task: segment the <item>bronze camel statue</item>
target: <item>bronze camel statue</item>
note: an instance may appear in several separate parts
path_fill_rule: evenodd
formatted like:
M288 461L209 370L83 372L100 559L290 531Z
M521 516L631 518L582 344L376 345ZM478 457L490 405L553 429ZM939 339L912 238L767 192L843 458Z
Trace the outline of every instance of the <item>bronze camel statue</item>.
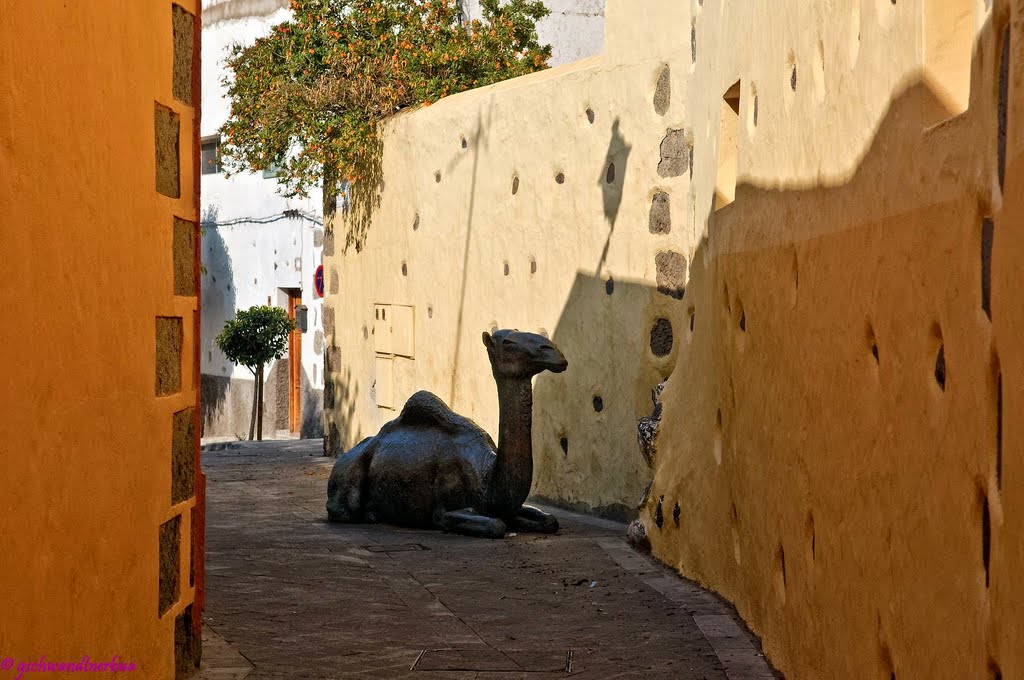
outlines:
M338 459L329 478L327 508L329 520L336 522L379 522L433 528L479 537L500 538L508 531L555 533L559 524L553 516L524 504L532 485L532 377L546 369L560 374L569 366L561 352L544 336L511 330L483 334L499 396L499 445L476 423L451 411L437 396L423 390L410 397L399 416L382 427L378 435L365 439Z

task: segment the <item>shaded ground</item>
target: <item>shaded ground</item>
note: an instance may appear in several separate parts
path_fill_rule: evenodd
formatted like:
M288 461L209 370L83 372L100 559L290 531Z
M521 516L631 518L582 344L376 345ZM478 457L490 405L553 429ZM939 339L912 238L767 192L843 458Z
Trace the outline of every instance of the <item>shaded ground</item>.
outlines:
M775 677L757 651L757 645L727 605L626 546L623 525L558 511L563 530L556 536L520 534L496 541L376 525L336 525L325 522L326 482L333 460L321 457L322 440L233 443L203 452L207 479L207 600L203 678L397 678L436 679L651 678L707 680Z

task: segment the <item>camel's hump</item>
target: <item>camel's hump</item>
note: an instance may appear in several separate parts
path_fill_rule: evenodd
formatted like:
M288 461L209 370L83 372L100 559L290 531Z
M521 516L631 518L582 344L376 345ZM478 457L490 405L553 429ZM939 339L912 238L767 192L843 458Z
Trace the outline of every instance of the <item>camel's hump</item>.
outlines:
M470 419L455 413L437 396L428 391L419 391L411 396L406 403L399 417L394 421L396 425L435 427L450 434L465 433L479 433L490 438L477 424Z

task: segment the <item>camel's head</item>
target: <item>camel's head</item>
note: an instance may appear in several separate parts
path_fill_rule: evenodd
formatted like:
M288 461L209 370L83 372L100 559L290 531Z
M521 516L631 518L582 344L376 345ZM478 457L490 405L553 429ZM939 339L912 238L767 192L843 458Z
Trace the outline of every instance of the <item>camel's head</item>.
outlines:
M558 373L565 371L569 364L560 351L546 338L537 334L506 329L483 333L483 343L487 349L493 372L495 377L514 377L527 378L546 370Z

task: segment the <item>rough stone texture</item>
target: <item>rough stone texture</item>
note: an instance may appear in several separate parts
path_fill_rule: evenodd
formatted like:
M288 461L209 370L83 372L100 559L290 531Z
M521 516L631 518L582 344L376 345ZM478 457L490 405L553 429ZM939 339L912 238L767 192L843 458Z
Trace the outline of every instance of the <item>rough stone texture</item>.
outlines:
M179 514L159 526L159 577L158 612L161 616L178 600L180 592L180 532L181 518Z
M181 390L181 370L183 335L182 319L178 317L156 317L156 386L155 391L157 396L175 394Z
M159 193L171 198L180 198L180 160L179 156L180 130L180 116L172 110L159 104L155 104L155 119L156 189Z
M325 434L324 446L323 447L324 455L332 458L342 454L341 437L340 432L336 423L332 421L329 425Z
M687 172L689 165L689 148L685 133L682 129L674 130L669 128L660 146L660 161L658 167L658 175L664 178L681 176Z
M651 553L651 548L650 538L647 535L646 527L641 520L635 520L629 524L626 535L628 544L635 550L641 553Z
M171 489L170 496L172 504L178 503L192 497L194 493L195 448L194 427L194 409L190 408L174 413L172 427L171 456Z
M289 429L289 403L290 397L289 370L290 360L286 357L274 362L264 386L264 400L265 404L264 425L264 431L270 430L271 432ZM268 427L269 423L273 427Z
M650 468L654 468L656 453L656 438L662 415L662 409L661 394L667 382L662 382L652 389L651 396L654 407L651 415L639 418L637 427L639 443L642 455Z
M679 253L669 251L656 254L657 286L658 292L667 295L676 299L680 299L684 296L687 279L687 261L685 256Z
M192 605L188 605L175 619L174 643L175 653L175 680L193 676L200 665L202 657L202 644L201 635L197 635L192 620Z
M335 322L335 309L325 303L322 308L322 325L326 340L329 345L334 342Z
M322 257L330 257L335 255L335 243L334 232L332 228L326 228L323 238L323 242Z
M332 271L330 277L330 281L329 292L331 295L335 295L339 293L340 285L339 276L337 271Z
M328 348L327 361L325 364L325 371L327 371L328 375L333 375L340 371L342 367L341 354L340 348L332 346Z
M671 353L673 345L673 331L671 323L668 319L662 318L658 318L652 327L650 333L650 348L655 357L664 357Z
M316 228L313 232L313 244L315 248L319 248L323 247L324 243L324 230L320 228Z
M573 651L572 677L606 679L740 680L775 677L757 654L756 642L724 602L627 546L625 524L564 512L560 535L521 534L504 540L483 542L463 536L377 525L326 524L322 494L333 460L321 457L319 441L240 443L239 448L207 452L203 460L207 477L207 560L210 583L204 616L213 634L226 641L253 666L247 680L281 677L332 678L344 677L477 679L554 678L556 674L522 673L538 660ZM523 665L514 673L410 670L424 650L465 650L465 659L496 650ZM715 646L716 637L702 631L696 617L719 617L705 620L712 633L730 632L732 644L762 662L755 672L738 673L727 645ZM224 664L245 669L237 655L226 655Z
M314 334L313 338L314 344L314 350L315 354L320 355L322 354L324 349L325 339L324 333L321 329L317 329Z
M195 251L197 226L192 222L175 217L173 227L173 258L174 294L180 296L196 296L196 290Z
M649 220L649 231L653 234L667 234L671 232L671 223L670 194L658 191L653 197L651 206Z
M193 105L193 68L194 46L194 16L177 5L172 5L173 42L174 46L173 55L173 94L176 99L188 105Z
M330 410L334 408L335 404L335 386L334 381L328 372L324 383L323 394L323 408L326 410Z
M665 64L660 71L655 90L653 102L655 112L659 115L664 115L669 109L671 102L671 71L669 66Z

